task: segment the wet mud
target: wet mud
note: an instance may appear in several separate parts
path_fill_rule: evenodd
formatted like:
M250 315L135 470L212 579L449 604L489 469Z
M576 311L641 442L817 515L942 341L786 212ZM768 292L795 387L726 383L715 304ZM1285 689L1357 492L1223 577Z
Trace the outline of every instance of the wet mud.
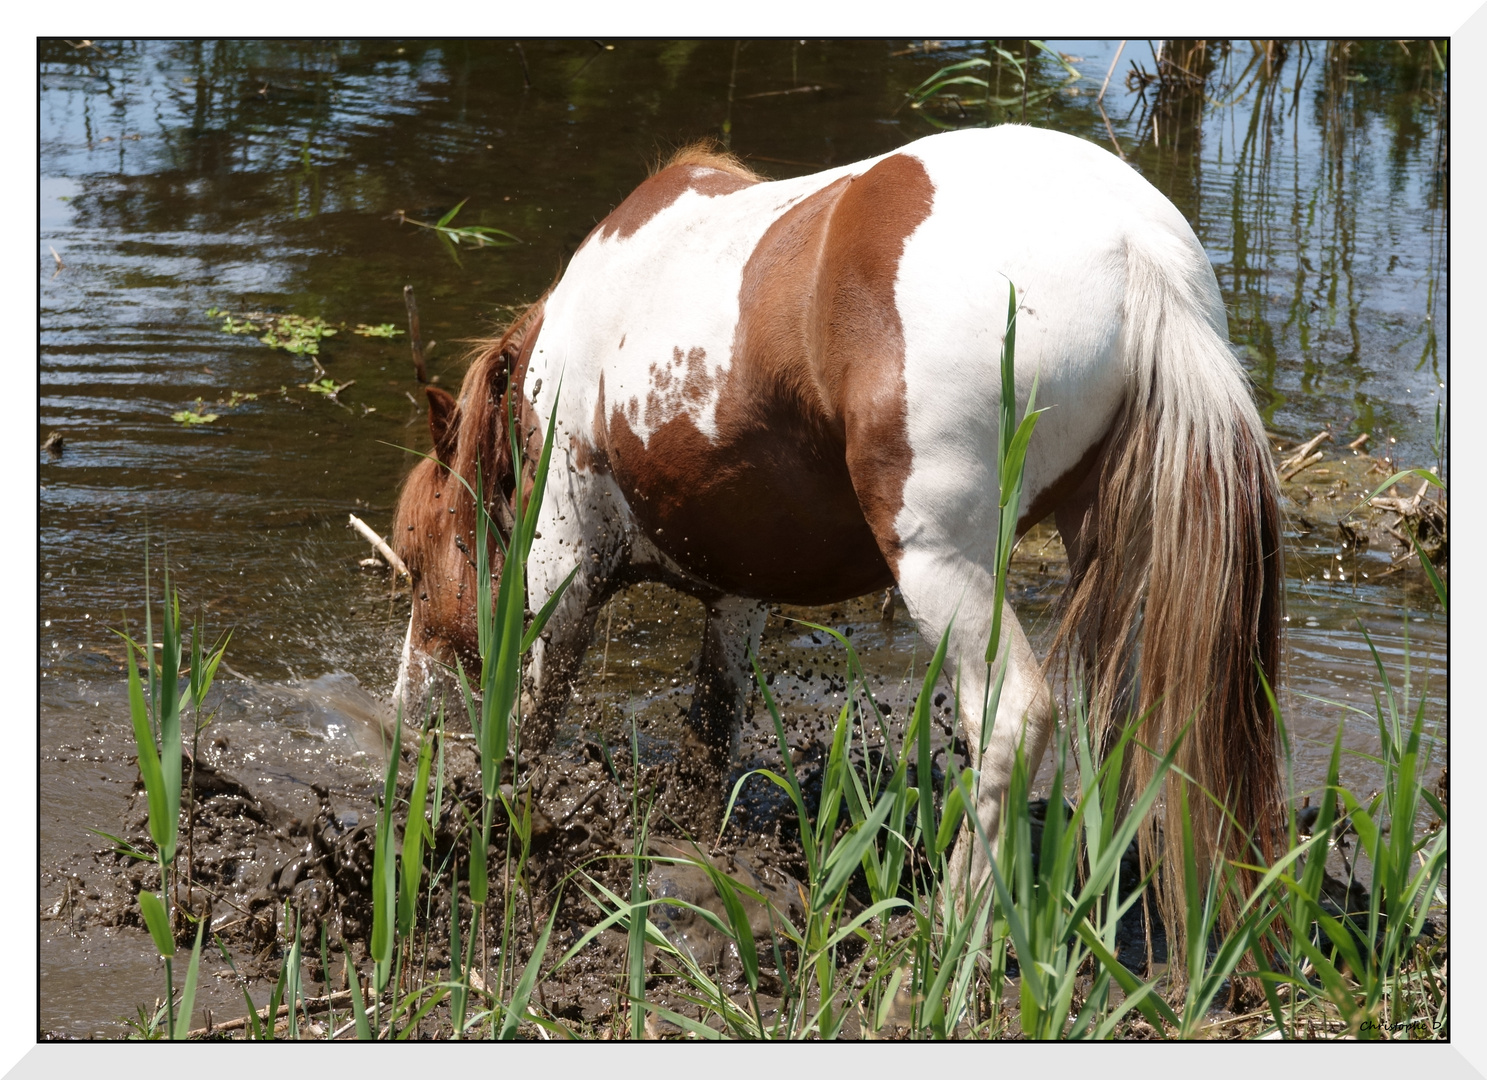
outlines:
M515 948L523 961L556 902L550 963L604 919L603 895L628 896L635 851L644 850L652 922L729 993L743 993L737 949L689 904L727 918L704 862L765 898L744 901L762 956L790 945L777 931L781 919L799 922L806 871L793 808L774 785L756 775L743 782L726 829L717 828L727 794L749 769L783 767L775 732L756 692L738 760L727 778L713 773L685 721L691 659L700 626L700 606L659 587L642 585L610 602L553 753L507 764L505 796L531 821L526 857L499 813L487 859L493 885L486 937L504 923L509 896ZM231 961L217 956L193 1025L203 1029L244 1013L243 989L257 1005L267 999L297 925L311 989L330 995L345 988L348 969L368 975L373 834L380 775L394 720L386 705L345 677L286 687L240 677L223 691L227 719L207 731L185 768L178 904L205 919ZM761 646L761 663L787 722L788 753L813 810L834 721L848 690L847 652L804 620L828 622L854 641L887 730L860 732L856 768L878 766L885 737L899 746L927 653L899 600L879 593L828 609L776 611ZM1396 575L1423 576L1400 549L1396 504L1366 505L1386 465L1362 453L1345 451L1288 479L1284 487L1293 577L1346 576L1359 584ZM470 821L481 812L478 761L472 738L453 721L441 741L442 792L426 865L434 868L420 918L425 971L448 970L451 919L467 930L473 913L456 882L468 878ZM98 846L89 874L51 875L43 890L42 921L52 935L85 942L110 937L141 955L151 953L136 894L160 888L156 866ZM626 939L610 928L538 988L543 1007L577 1034L596 1038L622 1035ZM1056 532L1043 525L1024 538L1014 558L1014 597L1045 638L1067 568ZM293 705L305 716L299 742L316 732L327 748L296 769L292 749L275 758L232 713L234 699L244 712ZM935 690L931 765L938 785L948 754L966 766L965 747L956 739L948 693ZM147 803L130 762L117 760L133 787L115 828L124 841L148 848ZM1148 953L1140 904L1120 926L1119 955L1134 971L1145 969ZM665 1003L671 957L647 951L652 998ZM398 799L408 798L419 733L406 728ZM1307 542L1320 534L1349 539L1324 560L1310 555ZM435 1010L419 1031L430 1038L448 1034L448 1017ZM1123 890L1134 890L1141 878L1133 849L1122 868ZM1336 872L1331 901L1340 909L1356 901ZM849 886L849 916L869 902L864 882ZM649 1034L662 1038L681 1033L653 1016ZM1047 809L1045 796L1031 807L1035 830ZM186 949L194 932L183 916L177 929ZM1038 783L1047 797L1052 764L1045 761ZM1150 957L1166 959L1159 926Z

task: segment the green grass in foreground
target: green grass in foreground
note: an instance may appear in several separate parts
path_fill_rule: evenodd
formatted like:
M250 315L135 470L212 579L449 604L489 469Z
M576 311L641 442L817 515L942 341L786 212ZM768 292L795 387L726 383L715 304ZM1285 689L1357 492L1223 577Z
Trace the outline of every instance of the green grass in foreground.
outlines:
M345 1034L361 1038L645 1037L651 1027L690 1039L1268 1037L1446 1038L1444 939L1427 935L1427 918L1444 914L1448 808L1425 786L1435 742L1424 734L1424 701L1391 684L1376 651L1375 705L1384 787L1365 799L1339 784L1340 729L1323 785L1305 793L1319 809L1306 834L1292 821L1288 847L1245 896L1228 864L1198 875L1191 836L1167 837L1165 857L1186 860L1186 955L1170 957L1166 970L1139 973L1118 960L1118 926L1141 902L1140 889L1122 888L1120 859L1173 769L1169 747L1150 786L1120 806L1121 763L1145 749L1124 738L1100 764L1078 699L1054 736L1055 778L1041 828L1029 810L1030 763L1017 762L990 881L976 896L948 878L950 849L975 797L975 775L953 767L936 788L928 763L930 704L945 658L944 638L930 664L901 745L895 745L849 641L824 626L846 652L849 680L813 806L796 775L778 708L756 661L759 692L775 726L783 767L754 771L788 798L805 872L795 918L706 860L647 855L647 794L634 784L628 897L605 885L594 861L580 866L547 892L531 881L532 804L514 764L520 736L519 687L523 660L557 600L524 625L525 573L553 440L551 421L531 501L519 507L498 584L487 563L489 518L479 520L479 693L460 670L461 697L476 739L481 777L479 812L464 809L470 846L463 862L435 859L432 826L453 794L444 777L443 709L432 709L419 739L411 788L399 799L400 722L388 762L374 846L370 981L354 978ZM129 853L160 862L163 883L172 880L180 802L179 674L170 659L180 638L178 604L167 607L163 663L151 665L147 701L132 663L130 690L155 850ZM657 927L646 887L649 863L686 862L706 873L722 902L722 914L679 900L728 942L737 972L708 969ZM544 1009L537 991L611 927L623 931L626 945L609 1026L577 1025ZM337 1018L312 1024L297 922L286 910L281 970L270 1005L288 1005L284 1022L248 1020L247 1038L332 1036ZM183 991L136 1025L142 1035L181 1037L189 1017L202 937L199 926ZM579 889L604 915L560 956L551 938L565 888ZM1015 426L1006 394L1001 505L1015 509L1033 408ZM433 975L427 967L432 896L439 886L452 890L447 971ZM161 897L141 893L141 910L172 980L168 885ZM222 653L205 656L193 636L187 700L200 704ZM1334 837L1357 842L1340 885L1323 874ZM1213 1017L1235 983L1256 988L1252 1013ZM882 754L864 771L852 765L869 736L881 738ZM1211 798L1172 776L1166 798ZM1221 932L1218 911L1234 893L1239 920ZM495 881L488 869L497 824L504 845ZM1010 310L1003 381L1010 391L1013 339ZM760 936L748 912L763 906L771 932ZM987 712L995 713L1001 678L994 672ZM850 898L854 878L866 888L867 903ZM1423 805L1436 820L1417 833ZM1000 547L1002 578L1011 548Z

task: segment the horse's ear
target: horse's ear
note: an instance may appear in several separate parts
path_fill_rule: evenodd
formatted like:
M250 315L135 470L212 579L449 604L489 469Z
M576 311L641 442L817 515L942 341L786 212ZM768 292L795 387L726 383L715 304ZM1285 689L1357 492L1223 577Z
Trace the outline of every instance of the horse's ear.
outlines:
M429 427L432 438L434 456L447 465L456 443L458 428L458 420L456 414L456 399L446 391L436 386L429 385L424 388L429 404Z

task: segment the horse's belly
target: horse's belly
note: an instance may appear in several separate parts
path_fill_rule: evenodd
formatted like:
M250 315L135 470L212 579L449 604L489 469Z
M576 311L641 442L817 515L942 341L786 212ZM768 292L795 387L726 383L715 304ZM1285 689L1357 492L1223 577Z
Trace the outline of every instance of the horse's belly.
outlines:
M891 584L892 575L860 508L842 455L824 434L766 420L715 442L704 436L685 413L666 421L644 445L617 410L608 426L609 464L638 524L656 546L692 576L731 594L789 603L812 604L843 600Z

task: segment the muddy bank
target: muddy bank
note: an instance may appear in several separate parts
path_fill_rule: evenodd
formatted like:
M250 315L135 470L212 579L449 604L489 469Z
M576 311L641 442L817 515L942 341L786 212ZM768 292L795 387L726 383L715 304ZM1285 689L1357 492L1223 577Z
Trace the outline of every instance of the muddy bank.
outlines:
M257 1005L267 1000L297 918L313 988L330 995L345 987L347 948L353 969L366 973L372 823L390 717L382 701L342 675L295 685L224 679L218 718L200 741L183 863L181 902L209 917L233 961L210 955L194 1026L243 1015L243 988ZM701 768L684 718L701 613L696 601L647 585L618 596L604 614L554 755L525 769L514 797L532 809L531 849L513 918L517 936L509 945L523 960L562 886L550 957L560 954L603 917L584 874L623 897L628 894L636 796L649 808L650 856L702 855L791 911L804 870L792 811L778 790L757 777L747 785L721 843L712 831L726 790L747 768L783 765L772 727L758 700L744 731L741 761L724 784ZM846 690L846 655L829 636L793 620L822 621L851 636L894 739L900 739L928 655L900 603L878 594L824 609L784 609L771 618L760 657L786 720L790 757L810 792ZM1365 595L1383 582L1429 594L1417 560L1401 547L1398 504L1366 505L1364 500L1390 472L1391 463L1323 443L1323 458L1291 473L1284 486L1295 639L1306 637L1307 590L1326 589ZM154 867L117 856L96 840L89 856L62 871L44 866L40 899L45 954L95 957L133 977L119 986L139 1006L157 1000L162 980L138 911L138 890L159 887ZM435 827L425 963L432 972L448 962L451 877L468 873L466 809L478 813L478 787L469 737L452 730L444 742L445 796ZM613 1025L625 944L618 932L607 932L540 989L553 1014L597 1037ZM1056 532L1043 525L1024 538L1014 558L1013 598L1042 648L1067 570ZM62 744L54 758L63 770L93 769L121 794L138 785L132 755L96 725L93 737ZM695 913L671 903L656 914L695 957L736 981L737 959ZM717 910L718 900L700 871L654 864L648 875L653 896L686 898ZM88 826L143 843L145 803L136 789L116 802L104 797ZM935 694L932 745L937 773L950 753L966 761L955 739L948 693ZM1122 959L1139 969L1145 957L1139 921L1123 930ZM517 867L499 830L488 858L494 882ZM1410 502L1419 486L1412 480L1384 498ZM116 658L101 657L117 687L124 679ZM869 731L863 740L870 755L881 746L882 732ZM325 927L330 972L320 958L320 928ZM756 907L762 938L767 937L767 909ZM501 926L506 911L494 905L488 918ZM1283 464L1296 447L1278 439ZM631 764L631 723L641 759ZM1051 765L1045 761L1040 790L1046 793Z

